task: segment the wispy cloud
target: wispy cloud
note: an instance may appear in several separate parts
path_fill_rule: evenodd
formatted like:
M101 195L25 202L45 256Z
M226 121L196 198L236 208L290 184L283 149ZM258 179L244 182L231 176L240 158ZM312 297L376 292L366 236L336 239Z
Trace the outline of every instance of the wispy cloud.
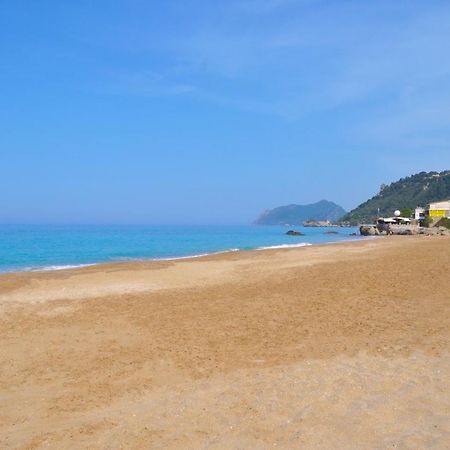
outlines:
M142 59L151 58L154 53L164 53L165 59L154 72L140 69L117 77L113 88L135 95L188 95L203 101L292 120L299 120L312 114L349 114L348 130L357 137L364 133L373 140L407 142L409 136L434 132L440 135L449 133L445 117L449 117L450 94L446 89L450 75L450 60L447 55L450 44L450 6L447 2L423 3L397 2L383 1L370 3L353 1L323 2L316 0L247 0L228 2L217 8L210 4L200 10L189 29L140 49Z
M357 104L364 104L366 108L365 116L368 121L380 122L374 128L387 130L389 121L393 130L403 133L412 128L442 121L442 114L446 113L446 103L441 104L439 90L430 90L429 86L446 84L450 69L450 61L446 56L450 43L450 5L443 3L416 8L411 13L400 4L394 6L389 2L378 2L372 5L350 2L337 2L328 6L321 4L315 8L308 2L274 1L262 6L263 2L253 1L241 3L243 9L261 10L275 8L280 12L297 3L296 14L278 15L276 21L262 24L257 21L236 18L236 8L209 27L204 27L178 46L178 57L190 63L205 79L232 80L226 89L215 89L214 83L201 83L197 91L204 98L220 102L225 101L236 106L293 119L320 112L327 112ZM242 83L251 84L259 89L242 91ZM394 115L395 111L402 115L402 127ZM414 102L406 101L413 96Z

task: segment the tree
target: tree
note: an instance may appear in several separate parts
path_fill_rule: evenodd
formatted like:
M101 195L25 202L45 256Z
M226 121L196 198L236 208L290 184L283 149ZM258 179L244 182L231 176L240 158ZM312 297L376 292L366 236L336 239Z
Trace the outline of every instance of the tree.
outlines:
M425 216L422 221L421 225L424 227L428 228L433 221L430 216Z
M400 210L402 218L403 217L409 218L411 217L413 212L412 209L413 208L403 208Z
M450 229L450 219L448 218L442 218L439 222L439 226L442 226L448 228L446 229Z
M352 223L364 223L370 221L373 216L377 214L378 208L381 216L391 216L395 210L401 208L411 208L412 210L419 205L423 207L432 202L443 200L448 200L450 197L450 169L439 173L435 172L424 172L401 179L386 186L380 186L380 192L351 211L342 218L343 221L348 221Z

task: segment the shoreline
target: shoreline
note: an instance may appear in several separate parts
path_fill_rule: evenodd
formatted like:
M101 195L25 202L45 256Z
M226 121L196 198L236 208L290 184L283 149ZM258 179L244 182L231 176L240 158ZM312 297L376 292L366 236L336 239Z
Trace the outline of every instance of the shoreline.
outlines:
M147 258L131 258L125 257L121 260L111 261L106 260L104 261L75 264L58 264L33 267L27 267L20 269L0 270L0 280L3 275L10 275L24 273L37 273L59 271L77 270L89 267L94 267L103 265L154 262L174 261L195 259L200 258L231 253L252 252L256 251L277 250L300 248L314 246L320 246L338 244L345 244L380 238L385 236L358 236L357 238L347 239L339 241L335 241L314 243L302 242L295 244L277 244L269 246L265 246L252 248L231 248L226 250L222 250L183 256Z
M366 237L356 240L318 244L298 247L261 249L224 252L194 257L164 260L115 261L62 270L13 272L0 274L0 312L30 304L38 304L61 300L70 301L121 295L125 293L132 295L160 292L173 289L192 289L199 285L212 286L222 283L230 283L242 276L239 272L253 271L252 266L261 262L261 272L273 273L272 265L276 264L280 271L284 266L288 271L295 267L301 268L329 261L338 261L347 256L351 259L382 247L384 242L387 247L393 245L401 249L427 240L424 236L395 236L389 237ZM444 237L435 237L431 239L447 239Z
M0 418L0 448L45 448L272 448L348 448L348 443L358 443L358 448L439 448L450 439L448 377L450 370L450 286L450 237L396 236L383 239L366 239L337 246L325 244L296 248L238 252L173 261L114 263L64 271L15 273L0 277Z
M294 245L287 247L274 246L270 248L217 252L203 255L162 260L148 259L124 261L105 262L60 270L43 270L0 273L0 312L10 306L39 303L61 299L74 300L112 295L119 295L124 291L136 294L173 288L190 288L199 283L213 285L226 279L230 282L235 275L234 264L246 267L259 259L277 255L281 267L285 256L295 254L304 255L305 250L315 250L320 252L329 248L332 254L335 244L351 248L381 239L363 236L361 239L338 242L320 243L312 245ZM320 261L310 251L310 255L302 262L306 265ZM221 273L208 273L210 268L216 266L222 266ZM93 277L101 278L101 282L95 283Z

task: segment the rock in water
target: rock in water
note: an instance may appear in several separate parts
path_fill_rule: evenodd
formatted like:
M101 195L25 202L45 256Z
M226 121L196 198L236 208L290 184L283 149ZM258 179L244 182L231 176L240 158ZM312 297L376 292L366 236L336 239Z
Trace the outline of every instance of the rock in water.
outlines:
M305 235L301 232L293 230L288 230L286 234L292 236L303 236Z

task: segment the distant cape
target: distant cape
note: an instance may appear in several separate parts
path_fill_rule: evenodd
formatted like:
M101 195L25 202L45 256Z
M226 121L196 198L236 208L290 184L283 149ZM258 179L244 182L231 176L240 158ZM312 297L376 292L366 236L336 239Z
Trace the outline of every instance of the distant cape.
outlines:
M302 205L293 204L289 205L276 207L276 208L264 211L255 221L254 223L260 225L302 225L304 221L311 220L336 222L347 213L341 206L340 206L333 202L325 200L320 201L312 204Z

